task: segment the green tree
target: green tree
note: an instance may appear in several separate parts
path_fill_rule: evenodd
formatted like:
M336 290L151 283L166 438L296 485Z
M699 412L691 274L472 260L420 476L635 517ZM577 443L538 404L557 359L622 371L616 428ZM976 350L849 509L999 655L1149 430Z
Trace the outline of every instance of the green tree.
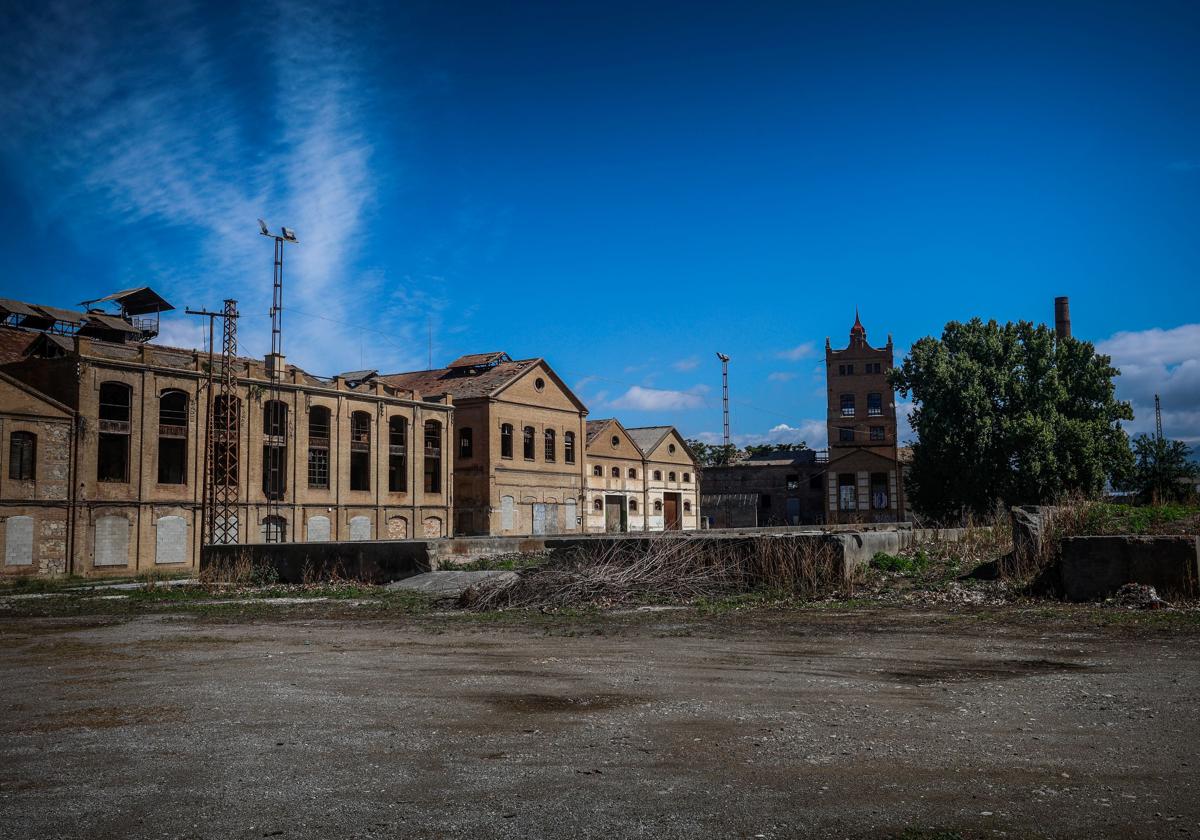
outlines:
M705 467L721 466L731 463L738 451L736 446L715 445L706 444L694 439L687 439L686 443L696 457L700 466Z
M1007 505L1047 503L1073 492L1097 495L1108 480L1121 481L1133 464L1127 436L1118 421L1132 419L1130 404L1116 400L1113 379L1119 374L1108 357L1096 353L1091 343L1070 338L1058 340L1050 329L1027 322L1000 324L974 319L968 323L948 322L940 339L926 337L915 343L901 365L888 374L893 385L914 403L910 421L917 435L907 490L911 504L918 512L947 521L968 512L985 516L999 501Z
M801 451L809 448L805 442L798 443L777 443L771 444L749 445L744 448L744 452L749 456L768 453Z
M1137 436L1132 443L1135 463L1131 474L1123 486L1138 493L1153 503L1181 500L1191 495L1191 488L1187 480L1195 478L1200 472L1200 466L1189 460L1191 449L1182 441L1143 434Z

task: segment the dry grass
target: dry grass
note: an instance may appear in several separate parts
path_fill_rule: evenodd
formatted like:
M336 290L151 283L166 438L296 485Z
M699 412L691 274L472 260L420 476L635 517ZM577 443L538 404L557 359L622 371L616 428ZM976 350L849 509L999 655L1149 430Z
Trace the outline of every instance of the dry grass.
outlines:
M555 609L586 606L607 607L650 602L683 602L715 598L756 589L771 589L802 597L822 596L846 585L841 565L833 548L823 541L766 536L724 540L700 539L661 535L648 540L607 541L577 549L542 566L523 570L516 580L472 589L464 595L462 605L475 610L529 607Z

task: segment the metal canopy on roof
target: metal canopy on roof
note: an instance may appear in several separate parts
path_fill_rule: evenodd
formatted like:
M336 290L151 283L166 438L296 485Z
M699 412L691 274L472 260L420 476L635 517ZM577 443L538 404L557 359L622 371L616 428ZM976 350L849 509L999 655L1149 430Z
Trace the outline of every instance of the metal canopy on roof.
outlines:
M175 308L148 286L119 291L93 301L86 301L80 304L86 306L96 303L115 302L129 315L136 315L169 311Z
M372 369L368 370L363 370L346 372L338 374L338 378L350 382L361 382L370 379L378 374L378 370Z
M31 305L18 301L0 298L0 310L8 313L37 318L42 316L33 309Z
M126 321L117 316L100 313L88 313L86 316L89 326L93 324L97 324L108 330L130 333L131 334L140 334L141 330L133 326Z

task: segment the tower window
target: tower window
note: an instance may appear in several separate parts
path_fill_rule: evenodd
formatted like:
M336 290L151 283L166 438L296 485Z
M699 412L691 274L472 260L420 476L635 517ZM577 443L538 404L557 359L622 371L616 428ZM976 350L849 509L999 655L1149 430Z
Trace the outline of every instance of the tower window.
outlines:
M852 394L842 394L840 398L840 403L841 415L845 417L853 417L855 414L855 396Z
M882 416L882 397L881 393L869 393L867 402L868 412L868 416Z
M883 441L885 438L885 430L883 426L872 426L870 429L870 440L875 441Z

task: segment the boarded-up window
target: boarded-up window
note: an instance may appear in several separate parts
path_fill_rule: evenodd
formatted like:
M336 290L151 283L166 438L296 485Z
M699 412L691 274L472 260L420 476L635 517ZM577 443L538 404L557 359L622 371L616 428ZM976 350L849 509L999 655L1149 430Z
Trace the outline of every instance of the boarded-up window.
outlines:
M36 435L29 432L18 431L11 434L10 439L9 466L9 478L13 480L35 480L36 448Z
M18 566L31 565L33 560L33 518L29 516L12 516L7 519L5 525L5 565L12 566Z
M125 517L109 515L98 517L95 526L95 566L123 566L128 564L129 535L130 523Z
M408 522L405 517L395 516L388 519L388 539L397 540L403 540L408 539Z
M187 522L182 516L165 516L158 519L156 525L156 545L155 564L187 563L188 557Z
M226 527L226 519L222 516L214 516L214 537L213 542L216 544L235 544L239 542L239 525L237 515L229 516L228 523L228 527Z
M308 518L307 524L306 539L310 542L322 542L329 541L331 535L330 518L319 515Z
M442 536L442 521L439 517L431 516L423 519L423 525L424 537L428 539L438 538Z
M287 521L284 517L276 515L272 515L264 518L260 525L260 537L262 542L269 543L282 543L286 541L287 531Z
M370 518L361 515L353 517L349 520L349 539L352 541L370 540L372 538Z
M510 496L503 496L501 499L501 526L502 530L512 530L515 525L514 521L515 517L515 504L514 497Z
M565 530L573 530L577 528L577 504L575 499L568 499L565 503L564 526Z

